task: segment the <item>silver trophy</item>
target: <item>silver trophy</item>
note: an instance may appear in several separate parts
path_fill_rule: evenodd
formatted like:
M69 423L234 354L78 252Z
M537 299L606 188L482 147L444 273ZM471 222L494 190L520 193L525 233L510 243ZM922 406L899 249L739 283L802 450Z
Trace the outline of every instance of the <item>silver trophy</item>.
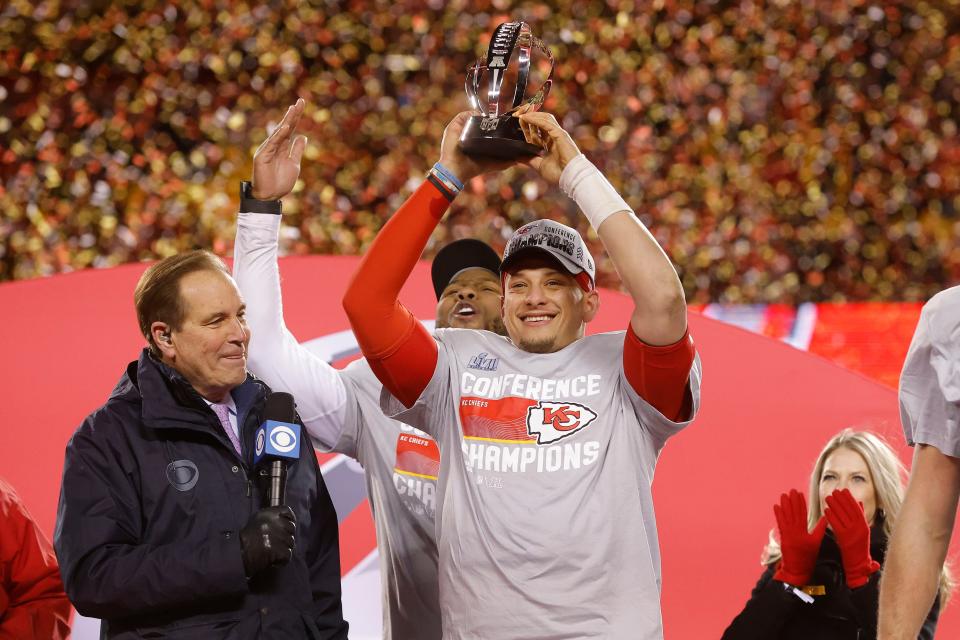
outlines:
M540 39L533 36L529 25L523 22L501 23L493 33L486 57L480 59L468 69L465 86L472 107L484 115L472 116L465 125L459 142L460 150L469 155L504 158L509 159L539 155L544 149L526 142L515 113L523 106L530 105L533 110L539 109L548 95L552 82L554 59L549 49Z

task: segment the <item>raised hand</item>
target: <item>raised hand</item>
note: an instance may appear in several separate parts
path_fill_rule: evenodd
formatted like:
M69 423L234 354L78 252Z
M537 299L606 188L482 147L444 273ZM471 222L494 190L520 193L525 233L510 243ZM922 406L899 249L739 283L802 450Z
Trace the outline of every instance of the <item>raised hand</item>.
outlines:
M468 119L472 116L480 114L474 111L465 111L456 115L448 124L444 131L441 143L440 164L453 173L460 181L465 183L469 180L478 175L489 172L503 170L517 163L512 160L468 156L459 149L459 140Z
M289 107L279 125L259 147L254 155L252 183L252 194L254 198L264 200L276 200L288 194L293 188L299 175L301 159L308 139L302 135L295 135L296 129L305 107L305 103L302 98Z
M519 114L520 125L528 143L542 147L545 151L544 156L534 157L524 161L536 170L547 180L554 183L558 183L562 171L571 160L580 154L580 150L571 137L560 125L554 116L548 113L527 111Z
M870 527L865 518L863 507L853 496L848 489L836 490L826 498L827 507L825 511L825 516L836 537L837 543L840 548L846 583L851 589L866 585L871 575L880 569L880 564L872 559L870 551Z
M812 531L808 530L807 521L808 513L804 494L792 489L788 494L782 494L779 503L774 505L773 509L780 533L782 558L780 565L773 579L798 587L806 586L811 578L827 524L825 518L821 517Z

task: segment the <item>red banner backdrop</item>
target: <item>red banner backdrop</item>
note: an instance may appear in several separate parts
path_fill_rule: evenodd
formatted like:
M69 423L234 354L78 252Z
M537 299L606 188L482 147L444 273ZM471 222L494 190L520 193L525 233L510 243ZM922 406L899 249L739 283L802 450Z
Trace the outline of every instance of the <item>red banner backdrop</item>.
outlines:
M715 638L739 611L761 571L759 556L773 523L771 506L780 493L791 488L804 489L815 457L827 438L846 426L871 429L885 436L907 462L910 455L900 432L895 390L773 339L691 313L690 323L704 365L703 411L695 424L668 444L661 458L654 485L663 558L663 609L667 638ZM7 283L0 286L0 351L3 355L0 448L0 473L14 484L46 532L52 535L65 444L83 417L103 402L126 366L142 346L132 306L132 290L145 265L131 265L109 270L80 272L47 279ZM284 259L281 264L288 326L303 342L348 328L339 303L356 258L311 256ZM364 502L342 522L341 537L345 573L373 550L374 541L368 508ZM432 319L434 302L426 264L419 265L402 299L421 318ZM604 291L600 316L590 327L592 332L624 328L632 305L626 295ZM943 616L938 637L960 637L960 616L952 606ZM860 319L860 326L869 329L869 319ZM615 513L609 526L617 526Z

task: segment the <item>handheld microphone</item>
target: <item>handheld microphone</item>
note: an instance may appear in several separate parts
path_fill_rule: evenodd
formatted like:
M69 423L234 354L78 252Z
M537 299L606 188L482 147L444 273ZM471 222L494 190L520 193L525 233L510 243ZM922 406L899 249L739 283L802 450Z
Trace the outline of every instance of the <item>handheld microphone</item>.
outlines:
M269 465L270 488L269 493L269 507L283 505L285 498L285 487L288 463L300 459L300 426L295 423L295 403L291 394L283 392L274 392L267 395L264 411L264 421L256 433L254 463L256 467L262 464Z

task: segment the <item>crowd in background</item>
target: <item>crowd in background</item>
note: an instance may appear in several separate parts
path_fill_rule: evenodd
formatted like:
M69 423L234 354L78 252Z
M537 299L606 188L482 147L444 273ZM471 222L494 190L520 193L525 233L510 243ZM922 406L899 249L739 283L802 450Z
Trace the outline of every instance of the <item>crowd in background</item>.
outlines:
M766 0L619 0L549 3L470 0L237 1L233 0L12 0L0 6L0 281L160 258L188 248L209 247L223 256L231 252L240 180L249 177L253 150L298 95L308 102L301 128L310 139L296 193L284 205L283 249L287 253L360 253L435 161L444 124L466 105L464 70L485 51L492 29L503 20L524 19L548 43L557 61L547 106L647 223L677 265L690 302L784 302L860 300L921 300L960 279L960 113L960 1ZM522 167L471 181L427 251L434 252L451 238L478 237L501 249L511 229L534 218L553 217L580 228L601 257L596 236L561 192ZM616 284L611 263L600 259L599 285Z

